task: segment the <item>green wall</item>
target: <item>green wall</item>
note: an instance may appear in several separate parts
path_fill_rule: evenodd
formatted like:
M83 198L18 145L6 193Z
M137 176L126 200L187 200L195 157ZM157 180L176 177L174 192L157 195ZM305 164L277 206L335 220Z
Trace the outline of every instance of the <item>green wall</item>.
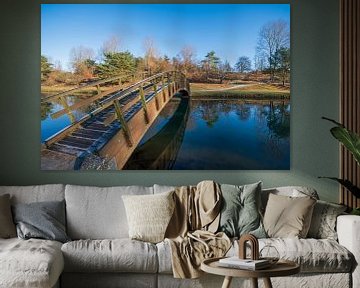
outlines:
M324 200L338 201L338 186L330 181L316 178L320 175L328 175L337 176L339 167L337 142L332 139L328 130L332 126L320 119L322 115L338 119L339 64L338 25L338 0L304 0L284 1L264 0L258 1L252 0L238 1L238 3L291 3L292 79L291 144L291 171L140 171L82 172L40 172L40 72L40 0L3 0L1 6L0 26L2 31L0 65L1 69L0 124L0 185L23 185L43 183L66 183L103 186L140 184L149 185L155 183L177 185L195 183L204 179L213 179L222 183L242 184L262 180L265 187L285 185L308 185L316 188ZM84 1L71 0L67 3L97 3L90 0ZM48 1L42 3L66 3L65 1ZM217 1L203 1L208 3ZM112 1L100 1L103 3Z

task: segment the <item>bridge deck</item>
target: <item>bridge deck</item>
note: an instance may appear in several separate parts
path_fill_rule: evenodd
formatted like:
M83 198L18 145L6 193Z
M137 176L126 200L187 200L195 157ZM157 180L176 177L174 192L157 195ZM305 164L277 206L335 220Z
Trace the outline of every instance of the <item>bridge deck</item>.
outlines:
M115 119L107 125L103 122L114 114L115 110L114 106L110 106L82 123L81 126L76 129L67 136L47 147L48 150L59 152L72 155L79 157L85 152L92 153L101 149L121 128L120 122ZM139 100L123 113L126 121L128 121L142 108L140 100ZM139 96L139 92L133 92L127 97L119 101L122 107ZM146 101L150 101L155 95L154 91L145 95ZM156 92L159 92L164 88L160 87Z

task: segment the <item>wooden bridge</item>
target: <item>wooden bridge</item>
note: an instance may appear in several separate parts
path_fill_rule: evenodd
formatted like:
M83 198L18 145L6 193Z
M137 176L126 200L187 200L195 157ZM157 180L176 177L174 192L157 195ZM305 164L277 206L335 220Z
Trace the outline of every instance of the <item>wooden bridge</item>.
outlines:
M139 80L139 75L134 76L125 85L121 76L99 81L61 93L43 98L42 103L57 101L61 103L63 109L52 114L51 118L57 118L64 115L68 115L72 123L67 127L44 141L41 150L41 170L80 170L85 159L92 155L96 155L107 161L111 161L114 168L119 170L123 168L140 141L166 104L179 91L183 98L190 94L189 84L184 74L177 71L167 71ZM66 98L70 95L75 95L85 89L96 87L96 94L83 100L77 101L73 104L69 104ZM77 121L73 111L84 108L88 110L87 114Z

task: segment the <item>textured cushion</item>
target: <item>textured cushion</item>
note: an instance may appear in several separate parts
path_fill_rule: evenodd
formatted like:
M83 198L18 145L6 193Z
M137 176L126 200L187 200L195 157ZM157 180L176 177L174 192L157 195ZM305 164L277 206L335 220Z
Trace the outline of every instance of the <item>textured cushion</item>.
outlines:
M301 272L310 272L308 273L322 272L326 273L330 272L334 272L338 273L343 272L350 272L354 264L353 255L343 246L334 240L324 239L314 239L284 238L268 238L266 239L259 239L259 249L261 250L265 245L275 247L278 252L281 259L285 259L293 261L297 263L301 266ZM235 256L238 252L238 242L234 242L233 247L228 251L227 256Z
M16 231L11 212L10 196L7 194L0 196L0 238L9 238L16 237Z
M221 184L222 200L222 206L220 220L219 231L225 232L230 237L239 237L244 234L250 233L259 238L265 238L266 234L263 227L259 210L260 204L261 182L253 184L241 186Z
M174 211L175 203L173 196L173 191L152 195L124 195L123 197L129 228L129 238L155 243L159 242L163 240L168 225Z
M350 272L352 268L354 261L352 254L344 247L339 244L335 241L327 239L309 239L287 238L268 238L266 239L259 239L259 248L260 250L266 245L274 246L280 254L280 258L294 261L300 265L302 273L311 272L311 273L320 272L334 272L338 273L343 272ZM156 244L158 252L159 272L161 274L172 274L171 255L171 248L167 241L163 241L163 242ZM239 250L237 241L234 241L233 245L226 255L229 256L233 256L238 255ZM248 253L250 257L250 249Z
M264 227L269 237L281 237L285 238L292 237L298 237L305 238L309 230L312 213L316 200L308 196L304 197L295 197L281 196L270 193L264 217Z
M0 287L16 287L21 288L25 287L29 288L48 287L53 287L57 281L63 269L64 265L63 256L61 252L61 243L54 241L36 239L24 240L16 238L10 239L0 239Z
M270 194L280 195L283 196L300 197L304 197L309 196L315 199L319 199L319 197L315 189L309 187L299 186L286 186L282 187L278 187L265 189L262 190L261 197L262 210L264 213L267 203Z
M153 194L153 187L129 186L109 187L103 188L88 186L67 185L65 189L67 224L68 234L71 239L105 239L128 238L128 228L125 209L122 200L122 195L132 194L134 195Z
M55 240L61 242L65 242L70 240L65 231L65 201L50 201L48 202L38 202L26 204L15 204L13 207L14 220L16 224L18 236L23 239L37 238L49 240Z
M64 200L64 192L65 186L61 184L48 184L46 185L22 186L0 186L0 195L9 194L11 198L11 204L22 203L27 203L49 201L59 201Z
M112 240L107 239L103 240L81 240L68 242L63 245L61 249L63 253L65 261L65 272L120 272L143 273L155 273L158 267L157 262L157 254L156 247L154 244L128 239L114 239Z
M322 239L330 239L337 240L336 223L337 217L345 212L347 206L336 204L318 200L314 207L310 228L307 237L311 238Z

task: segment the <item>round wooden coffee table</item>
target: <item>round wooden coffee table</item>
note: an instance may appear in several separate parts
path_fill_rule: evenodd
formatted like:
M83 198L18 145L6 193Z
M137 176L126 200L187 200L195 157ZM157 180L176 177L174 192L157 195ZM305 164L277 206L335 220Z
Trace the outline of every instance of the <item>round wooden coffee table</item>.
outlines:
M300 266L294 262L286 260L280 260L269 268L260 270L248 270L232 268L225 267L219 266L218 260L222 258L212 258L203 261L201 265L201 270L211 274L221 275L225 277L222 288L229 288L233 277L252 278L253 288L258 288L258 278L263 278L264 282L266 288L272 288L270 277L274 277L287 276L299 273L300 271Z

